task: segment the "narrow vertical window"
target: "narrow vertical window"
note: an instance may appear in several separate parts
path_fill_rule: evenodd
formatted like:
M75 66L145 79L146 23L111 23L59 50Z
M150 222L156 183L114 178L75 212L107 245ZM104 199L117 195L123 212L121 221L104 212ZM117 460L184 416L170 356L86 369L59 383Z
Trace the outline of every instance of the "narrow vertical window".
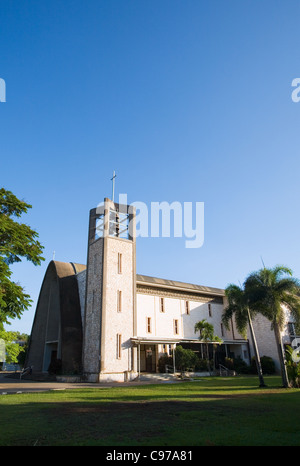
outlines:
M164 298L160 298L160 312L165 312Z
M147 333L151 333L151 318L149 317L147 317Z
M224 336L224 330L223 323L221 323L221 336Z
M118 253L118 273L121 274L122 272L122 254L120 253Z
M117 311L120 312L122 311L122 291L120 290L118 290L117 295Z
M94 275L96 275L98 271L99 267L98 265L99 255L97 252L94 257Z
M190 312L190 305L189 301L187 301L185 302L185 306L186 314L188 314L189 316Z
M174 334L178 335L177 334L179 333L178 324L178 320L176 319L174 319Z
M212 304L208 303L208 309L209 317L213 316L212 315L212 312L211 305Z
M121 350L122 340L122 336L121 334L117 334L117 359L121 359Z
M93 313L96 309L96 294L94 290L93 289L92 298L92 311Z

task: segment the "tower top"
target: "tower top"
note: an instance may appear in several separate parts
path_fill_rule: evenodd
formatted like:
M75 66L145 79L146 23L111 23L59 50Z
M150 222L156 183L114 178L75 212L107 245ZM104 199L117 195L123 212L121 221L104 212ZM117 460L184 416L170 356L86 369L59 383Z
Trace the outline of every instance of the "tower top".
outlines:
M91 209L90 216L89 241L93 241L99 238L108 236L123 239L127 239L135 242L136 234L136 220L135 222L136 211L135 207L130 205L122 204L117 203L108 198L105 198L103 203L99 204L97 208Z
M114 203L114 196L115 186L115 182L116 174L114 169L113 173L113 177L111 178L112 184L112 200Z

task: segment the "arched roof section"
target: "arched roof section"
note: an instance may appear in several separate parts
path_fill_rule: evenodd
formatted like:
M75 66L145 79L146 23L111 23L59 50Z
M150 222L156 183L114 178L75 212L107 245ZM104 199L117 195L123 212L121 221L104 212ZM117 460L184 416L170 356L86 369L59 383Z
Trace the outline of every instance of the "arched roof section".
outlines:
M45 349L48 342L57 342L58 354L57 358L62 360L62 368L64 372L80 370L81 366L82 344L82 329L80 304L76 274L86 269L85 265L68 262L51 261L48 266L43 280L37 305L30 340L30 344L27 357L27 365L34 365L34 371L40 372L45 370Z

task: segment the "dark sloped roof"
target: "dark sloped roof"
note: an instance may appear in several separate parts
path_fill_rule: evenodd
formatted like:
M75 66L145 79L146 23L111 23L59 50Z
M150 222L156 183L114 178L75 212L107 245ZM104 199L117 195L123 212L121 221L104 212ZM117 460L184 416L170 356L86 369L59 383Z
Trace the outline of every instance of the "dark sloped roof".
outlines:
M136 279L137 285L145 285L158 287L172 289L180 289L185 291L208 294L212 295L212 294L220 296L224 296L225 294L224 290L222 289L204 286L198 285L182 282L171 280L164 279L137 274Z
M136 279L137 285L144 285L172 289L178 289L191 292L221 296L225 296L225 291L222 289L214 287L210 287L183 282L178 281L159 278L140 274L136 274ZM85 270L87 265L75 263L70 262L68 263L53 261L57 271L58 276L62 278L62 277L77 274Z

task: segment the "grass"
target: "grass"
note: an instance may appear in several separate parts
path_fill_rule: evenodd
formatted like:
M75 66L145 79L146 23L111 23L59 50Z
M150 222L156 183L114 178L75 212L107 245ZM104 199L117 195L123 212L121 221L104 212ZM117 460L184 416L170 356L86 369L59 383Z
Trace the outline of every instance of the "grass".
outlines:
M143 385L128 387L74 389L63 391L53 391L38 393L4 395L0 396L0 445L19 446L35 445L68 446L78 445L129 446L180 446L223 445L246 446L293 446L300 445L300 389L281 389L281 379L277 377L265 377L267 388L259 388L257 377L202 378L197 381L172 384Z

